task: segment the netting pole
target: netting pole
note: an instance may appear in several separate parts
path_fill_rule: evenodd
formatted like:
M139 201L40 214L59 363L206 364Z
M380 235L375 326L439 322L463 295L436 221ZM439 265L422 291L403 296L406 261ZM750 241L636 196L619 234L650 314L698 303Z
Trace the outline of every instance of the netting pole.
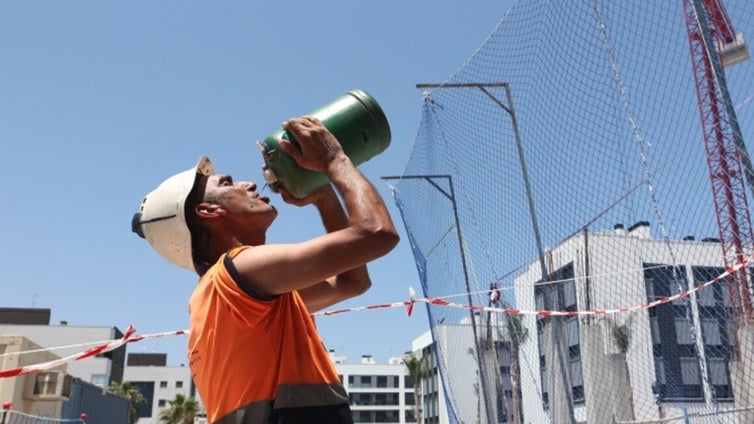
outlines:
M504 87L506 92L507 102L507 107L481 86L480 89L510 115L512 122L523 180L525 186L532 225L535 237L536 245L539 257L542 277L543 282L549 281L548 272L544 259L544 251L535 208L520 135L511 92L509 85L506 83ZM561 334L561 317L550 317L551 329L551 335L558 360L559 369L563 383L563 389L566 400L570 423L575 424L576 422L573 406L572 395L569 380L567 377L564 359L560 340ZM547 291L551 307L554 306L554 298L553 287ZM554 412L554 406L551 406Z
M463 271L467 294L474 343L476 351L474 355L479 369L480 385L480 393L485 402L485 412L488 422L496 422L496 417L491 416L493 409L490 404L490 400L486 393L487 385L486 386L485 368L482 361L482 349L477 331L476 318L472 309L473 303L466 262L463 240L454 192L451 175L404 175L402 176L390 176L382 177L383 180L400 179L421 179L426 181L451 201L453 206L455 224L457 229L458 239ZM449 193L432 180L435 179L447 179L450 191Z

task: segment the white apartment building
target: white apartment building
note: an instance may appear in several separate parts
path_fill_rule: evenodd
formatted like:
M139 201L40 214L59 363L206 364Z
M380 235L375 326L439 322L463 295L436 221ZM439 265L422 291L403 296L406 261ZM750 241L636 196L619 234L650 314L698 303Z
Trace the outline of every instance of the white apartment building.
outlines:
M412 342L412 350L419 358L424 357L428 362L431 374L429 378L421 382L421 387L420 392L423 424L449 424L449 419L444 387L438 368L436 346L432 339L431 331L427 331L421 335ZM448 337L439 337L440 340L447 341ZM446 331L440 329L442 335L447 335ZM476 402L472 400L472 404Z
M137 424L160 424L160 411L170 407L169 401L174 400L177 394L181 394L188 398L195 397L199 401L191 376L190 367L182 366L166 366L167 360L167 354L159 353L130 353L128 358L124 374L124 381L129 381L138 387L146 402L138 407L139 417Z
M727 294L726 281L721 281L683 299L632 313L630 320L630 345L624 354L614 344L612 327L629 319L626 313L604 317L561 317L554 327L551 317L526 315L524 321L531 339L521 347L522 372L523 414L525 423L557 423L570 414L566 394L570 394L575 422L662 422L657 420L718 414L704 419L744 423L754 422L751 417L729 411L750 407L753 400L748 388L752 381L737 378L732 371L742 364L733 358L735 339L730 330L732 310ZM545 252L548 275L545 285L539 261L535 261L515 279L516 307L523 310L561 310L614 309L641 305L673 295L711 280L725 271L719 241L711 239L697 241L692 238L670 241L651 238L649 223L640 222L625 231L621 225L610 231L577 234ZM741 345L751 344L750 336L742 333ZM750 367L752 352L742 352Z
M414 415L414 388L406 367L400 358L391 358L388 364L377 364L370 355L363 355L359 364L349 364L346 357L336 355L333 351L329 351L337 372L348 393L354 423L398 423L403 424L416 422Z

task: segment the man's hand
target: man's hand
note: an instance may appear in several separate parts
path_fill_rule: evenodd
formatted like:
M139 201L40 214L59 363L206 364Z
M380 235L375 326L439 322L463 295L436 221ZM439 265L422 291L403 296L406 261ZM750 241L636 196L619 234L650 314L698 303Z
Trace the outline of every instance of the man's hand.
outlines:
M339 158L343 158L345 154L340 144L333 134L316 118L309 116L305 116L284 122L282 126L298 141L299 149L288 140L280 140L279 144L282 149L297 162L299 166L313 171L324 172L333 161Z

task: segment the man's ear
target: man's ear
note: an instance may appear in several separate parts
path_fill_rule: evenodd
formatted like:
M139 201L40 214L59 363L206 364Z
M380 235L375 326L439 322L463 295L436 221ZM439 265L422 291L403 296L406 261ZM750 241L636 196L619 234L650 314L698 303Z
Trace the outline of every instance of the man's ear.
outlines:
M225 215L226 211L219 205L211 203L199 203L195 208L195 212L198 217L202 219L212 219L221 217Z

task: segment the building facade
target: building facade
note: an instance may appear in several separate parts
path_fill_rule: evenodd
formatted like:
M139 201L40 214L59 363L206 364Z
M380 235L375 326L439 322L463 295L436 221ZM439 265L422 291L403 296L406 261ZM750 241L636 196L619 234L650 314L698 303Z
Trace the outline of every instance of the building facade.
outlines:
M348 364L345 357L337 357L331 352L339 376L348 393L354 423L398 423L403 424L416 422L414 415L414 397L413 382L409 377L407 369L401 360L392 360L387 364L376 364L372 357L368 355L362 357L361 363L355 364Z
M123 380L133 383L140 391L146 402L138 406L138 424L160 424L160 412L170 407L170 403L179 393L186 398L195 398L199 401L189 368L185 366L166 366L167 360L167 354L161 353L130 353L128 357Z
M79 345L71 348L57 349L53 352L58 356L64 357L74 354L80 353L82 344L88 344L92 348L91 342L103 342L122 338L124 334L116 327L98 326L69 326L66 322L62 322L58 325L49 325L49 310L40 310L47 311L47 315L36 313L40 309L28 308L0 308L0 334L19 334L45 348ZM75 361L68 364L67 373L72 376L102 388L108 388L111 382L122 382L125 362L126 345L114 350L83 361ZM38 320L46 316L48 322L44 323ZM33 317L34 321L29 321L27 317Z
M414 340L412 344L412 350L418 358L426 358L429 369L429 377L420 383L420 402L422 418L422 424L449 424L449 419L444 387L437 361L437 357L436 346L433 340L431 331L427 331Z
M63 402L69 399L71 388L71 380L66 371L66 366L62 365L47 372L0 379L0 402L10 402L13 410L32 415L56 418L60 416ZM9 335L0 335L0 366L0 370L11 369L59 359L58 355L42 350L41 346L22 335ZM34 352L26 354L22 352Z
M523 413L525 422L558 422L557 417L572 415L577 422L646 421L705 414L711 411L728 422L745 422L734 412L750 405L750 399L741 398L737 403L734 392L751 381L737 381L731 371L736 365L733 357L737 349L733 327L734 315L725 280L723 280L686 297L628 314L558 317L544 315L526 316L523 322L534 337L521 348L521 360L532 372L522 372ZM725 271L719 242L712 239L697 241L690 237L676 241L652 239L648 222L640 222L625 231L621 225L610 231L578 234L546 252L548 276L545 282L538 260L515 278L517 308L524 310L547 310L570 311L596 309L616 309L641 305L692 289L720 275ZM631 335L621 345L618 329Z

